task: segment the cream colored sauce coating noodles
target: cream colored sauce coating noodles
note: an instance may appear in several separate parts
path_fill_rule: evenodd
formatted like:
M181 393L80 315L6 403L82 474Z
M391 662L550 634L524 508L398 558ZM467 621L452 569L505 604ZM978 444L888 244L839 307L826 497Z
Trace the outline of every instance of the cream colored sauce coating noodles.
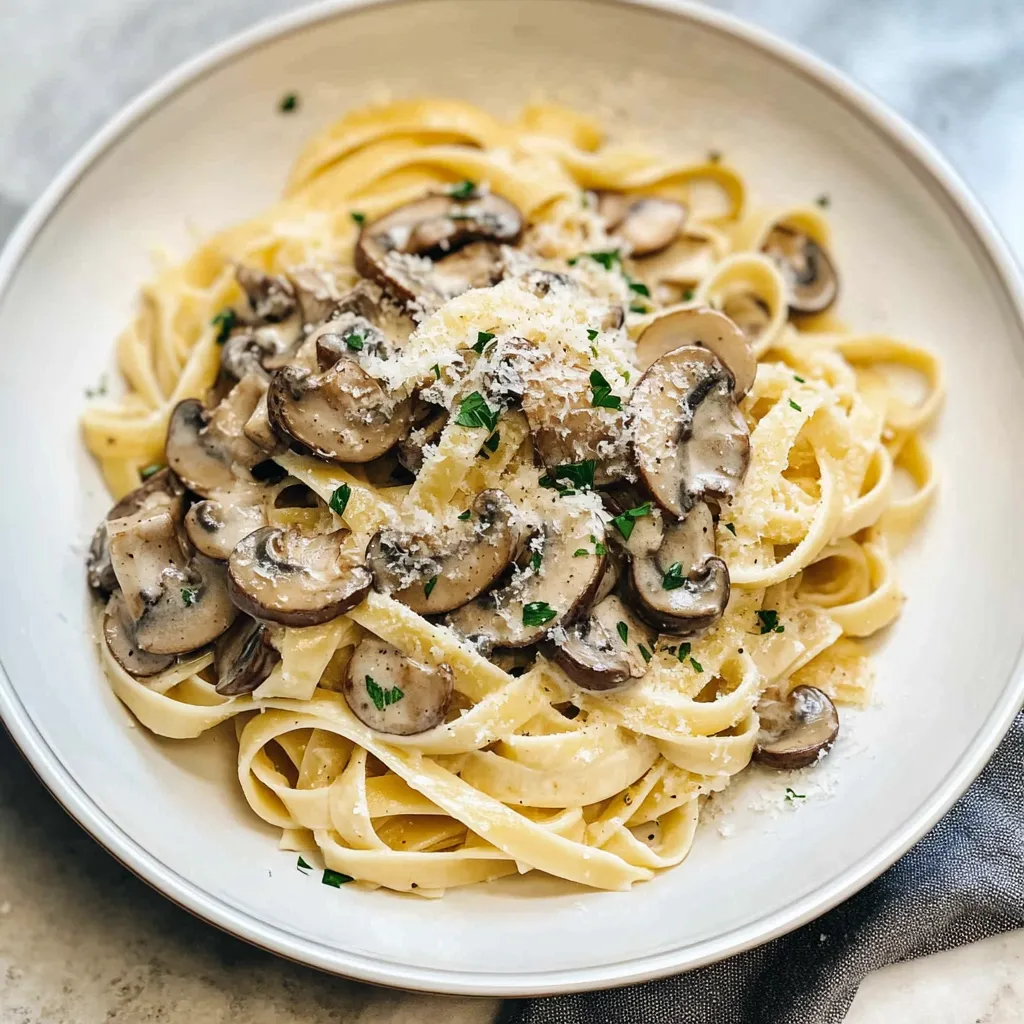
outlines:
M226 310L250 312L235 275L238 265L276 275L318 267L342 296L359 282L352 259L361 227L431 193L505 201L524 219L521 240L459 267L440 260L431 293L391 309L406 330L386 331L383 352L363 338L357 361L385 413L354 445L377 443L412 408L414 394L452 411L444 427L420 434L414 483L395 483L393 453L376 461L339 463L279 450L280 489L302 482L323 500L260 510L238 537L263 524L334 537L343 549L313 552L327 567L316 585L329 589L335 558L358 564L378 530L450 528L485 490L505 492L528 538L546 524L548 539L518 552L517 579L533 573L536 604L575 599L578 618L595 594L571 594L531 559L573 539L559 567L579 581L625 543L596 490L569 477L543 488L539 430L553 445L595 428L598 471L639 487L633 459L659 415L629 405L642 373L636 340L667 311L717 309L736 319L757 362L756 377L737 405L726 384L714 431L734 413L750 447L734 497L710 502L711 552L724 561L732 593L710 631L684 640L640 622L646 645L626 685L600 691L577 686L553 657L572 632L571 614L532 635L542 643L492 656L445 623L469 622L466 608L422 614L377 586L343 613L314 625L279 625L268 635L264 678L254 691L220 695L209 645L187 655L148 652L148 674L131 675L101 641L101 654L112 689L146 727L163 737L191 738L230 718L238 731L238 781L254 813L281 830L281 843L367 885L434 896L447 888L535 870L603 889L623 890L686 858L704 801L750 763L759 733L758 702L813 685L841 706L867 703L873 671L860 642L897 619L903 602L890 553L921 518L936 486L922 433L942 401L942 370L934 357L901 339L847 329L828 311L793 314L796 292L805 290L810 309L830 306L840 274L822 207L754 209L742 176L722 160L690 162L606 142L599 124L567 109L535 104L507 122L461 102L419 99L353 111L312 139L295 162L282 200L253 219L223 231L144 287L138 317L117 341L125 397L90 405L83 418L84 435L116 499L136 489L148 467L162 465L171 410L186 398L207 402L221 365ZM354 714L344 686L356 646L375 637L404 657L448 702L436 723L389 679L375 680L366 714L402 707L407 734L379 731ZM508 386L504 405L494 399L522 344L538 402ZM392 271L415 286L437 268L423 256L390 254ZM456 423L471 392L490 396L497 423ZM920 375L924 396L910 402L893 384L892 366ZM525 598L503 606L507 638L522 639ZM674 517L655 504L635 527L668 529ZM793 248L811 262L793 271L764 250ZM511 354L504 363L472 349L485 334ZM203 598L212 575L180 588L183 606ZM342 516L326 509L340 489L348 495ZM151 598L123 592L129 615ZM161 629L188 630L172 607ZM237 571L251 575L260 555L251 553ZM704 455L672 451L693 468ZM459 600L448 579L437 599ZM298 413L271 387L284 416ZM487 228L502 231L500 201ZM211 556L205 572L223 574L223 562ZM111 549L128 541L111 525ZM896 497L897 474L913 483Z

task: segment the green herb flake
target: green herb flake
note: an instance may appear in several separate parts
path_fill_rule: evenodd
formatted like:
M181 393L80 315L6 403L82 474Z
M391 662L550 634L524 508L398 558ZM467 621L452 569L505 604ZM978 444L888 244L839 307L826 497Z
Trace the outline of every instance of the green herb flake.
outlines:
M542 563L543 557L541 552L535 552L532 556L529 563L531 569L535 572L539 572Z
M802 412L802 407L790 398L789 402L789 406L793 409L799 412Z
M662 582L663 589L668 590L673 590L683 586L684 579L680 562L673 562L663 575Z
M677 656L679 662L684 663L690 655L691 647L690 642L684 642L679 645Z
M619 621L616 626L617 633L624 645L628 640L628 626L624 621Z
M784 627L778 622L778 612L775 610L760 610L756 612L759 623L760 634L763 635L769 633L780 633L784 632Z
M794 380L800 383L806 383L805 379L803 377L794 374Z
M786 802L792 802L798 799L806 799L806 795L797 793L791 787L786 787L785 794L785 798Z
M692 301L695 295L694 289L688 287L683 293L683 301L687 302Z
M733 523L725 523L725 528L731 532L735 536L737 535L737 531Z
M428 580L424 587L424 591L425 597L429 598L437 583L439 577L435 575Z
M367 692L377 710L382 712L387 707L397 703L404 698L404 692L397 686L390 688L382 687L369 675L365 675L365 683Z
M629 278L627 282L630 290L639 295L646 297L650 297L650 292L648 287L644 283Z
M547 602L531 602L524 605L522 616L523 624L527 626L538 626L543 625L555 618L557 614L555 610L551 608Z
M582 557L587 556L591 553L585 548L578 548L574 553L574 557Z
M597 542L595 545L595 555L604 557L603 556L607 555L607 549L605 544L601 542Z
M440 380L441 374L441 370L440 372L439 364L434 364L432 368L431 367L432 371L435 375L436 379Z
M211 320L211 326L217 327L216 342L219 345L223 345L229 337L232 330L235 326L238 318L235 310L231 308L226 308L215 315Z
M638 303L634 303L629 306L630 313L631 312L642 315L648 313L647 307Z
M334 490L329 501L329 508L338 515L343 516L351 495L351 487L347 483L343 483Z
M652 655L650 651L642 644L638 644L639 651L644 659L645 663L649 663L651 661Z
M190 588L181 588L180 591L182 600L185 607L191 607L197 602L197 590Z
M579 261L579 256L575 256L567 259L567 266L573 267L577 265Z
M350 211L350 216L353 222L359 225L365 224L366 217L365 213L358 211Z
M590 350L595 359L598 357L599 353L596 345L591 345Z
M815 203L821 208L828 208L832 202L829 195L824 193L815 198Z
M354 881L353 877L330 869L325 869L322 878L322 884L337 888L342 885Z
M585 254L607 270L611 270L614 266L620 262L620 254L618 249L613 250L589 252Z
M621 371L624 382L628 384L630 381L631 375L630 371L626 370L627 371Z
M313 866L306 862L300 854L297 860L297 869L302 873L307 873Z
M483 396L480 392L474 391L461 402L456 421L457 425L469 427L480 427L486 429L490 433L494 431L499 417L498 410L491 410Z
M476 194L476 185L473 181L466 179L452 186L448 190L448 195L453 198L459 200L466 200L474 198Z
M597 338L599 334L598 330L591 329L587 329L588 340L593 341Z
M495 335L494 333L490 332L479 331L476 343L472 347L473 351L478 354L482 354L483 350L490 341L494 339Z
M95 387L85 388L85 398L92 399L106 394L108 385L106 375L102 375L98 383Z
M548 488L556 488L564 495L577 490L588 490L593 489L596 466L596 460L585 460L579 463L569 463L560 465L551 470L539 480L540 486ZM566 485L560 484L561 479L567 481Z
M346 344L349 349L356 351L361 351L364 346L364 341L363 336L357 333L350 333L344 339Z
M154 463L143 468L140 472L140 477L143 481L147 480L165 467L163 464Z
M620 515L613 518L611 522L622 536L627 541L633 531L636 519L646 516L651 514L651 502L647 501L641 505L628 510Z
M295 93L288 93L282 97L279 103L279 111L283 113L290 113L296 110L299 105L299 96Z
M457 518L462 521L467 521L471 520L472 516L471 510L467 510L460 514Z
M589 378L592 391L591 403L593 407L610 408L618 411L621 406L621 398L611 394L611 386L607 380L600 371L595 369L591 373Z
M701 664L694 658L690 656L689 660L692 667L696 672L701 673L703 672L703 668Z
M500 433L496 431L484 442L484 446L490 451L493 452L497 450L500 442Z

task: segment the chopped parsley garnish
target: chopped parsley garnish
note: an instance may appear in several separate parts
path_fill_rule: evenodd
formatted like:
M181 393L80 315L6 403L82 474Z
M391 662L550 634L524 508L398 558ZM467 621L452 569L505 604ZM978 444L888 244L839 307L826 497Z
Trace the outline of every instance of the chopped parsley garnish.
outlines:
M424 591L425 597L429 598L437 583L439 577L435 575L428 580L424 587Z
M477 341L472 347L473 351L481 355L485 347L495 337L495 333L489 332L479 331Z
M551 608L547 602L531 602L524 605L522 616L523 624L527 626L538 626L543 625L555 618L557 614L555 610Z
M716 150L710 150L707 155L707 162L716 164L722 161L722 153Z
M646 297L650 297L650 292L648 287L642 282L631 279L627 279L627 283L630 290L639 295Z
M595 555L604 557L607 553L607 549L605 544L601 542L597 542L595 545Z
M591 354L596 358L597 358L599 354L598 351L597 346L592 344L590 347Z
M366 220L366 216L363 212L357 211L350 211L350 216L353 222L361 226Z
M574 553L574 557L582 557L587 556L591 553L585 548L578 548Z
M195 589L189 588L181 588L180 592L183 603L186 607L190 607L196 603L197 599L197 593Z
M497 450L500 442L500 433L496 431L484 442L484 446L490 451L493 452Z
M785 794L785 799L787 802L791 802L796 799L806 799L806 795L797 793L791 787L786 787Z
M84 393L86 398L91 399L100 396L105 395L107 391L107 380L106 375L102 375L98 384L94 387L86 388Z
M663 575L662 582L663 589L670 590L677 589L683 585L684 579L680 562L673 562Z
M797 382L801 383L805 383L806 382L804 378L798 375L794 374L794 378Z
M647 664L651 661L652 655L650 651L642 644L638 644L639 651Z
M575 256L567 259L567 266L573 267L577 265L579 261L579 256Z
M619 621L616 626L616 630L621 640L624 644L627 643L628 637L628 626L624 621Z
M649 501L639 506L629 509L620 515L613 518L611 522L626 541L630 537L635 525L635 520L651 514L651 502Z
M473 198L476 194L476 185L473 181L466 179L452 186L448 190L448 195L454 199L463 200L467 200Z
M684 642L680 644L677 655L678 661L683 664L690 655L691 646L690 642Z
M541 486L549 488L556 488L563 494L576 490L588 490L593 488L596 466L596 460L585 460L578 463L569 463L560 465L551 470L539 480ZM566 486L558 482L563 480L567 481Z
M592 329L587 329L588 340L593 341L598 337L599 331Z
M695 671L699 673L703 672L703 667L695 658L691 657L689 659L691 665Z
M737 531L733 523L725 523L725 528L731 532L735 536L737 535Z
M306 873L313 867L309 863L308 864L300 854L297 861L297 869L302 873Z
M791 408L799 412L802 412L802 407L790 398L789 403Z
M626 384L628 384L630 380L631 375L630 371L626 370L627 371L621 371L622 376Z
M140 472L140 476L143 481L148 479L165 467L163 464L154 463L143 468Z
M815 203L822 208L828 208L831 201L829 195L824 193L815 198Z
M460 514L457 518L462 521L467 521L472 518L472 514L471 510L467 510Z
M683 293L683 301L687 302L691 301L694 297L695 293L694 289L688 287Z
M621 398L611 394L611 386L599 370L594 369L591 373L589 378L592 391L591 406L619 410L621 406Z
M330 869L325 869L322 878L322 884L337 888L342 885L354 881L353 877Z
M432 368L431 367L432 371L435 375L436 379L440 380L441 374L441 370L440 372L439 364L434 364Z
M530 567L534 572L538 572L542 563L543 557L541 552L535 552L532 556L529 563Z
M457 425L469 427L481 427L486 429L490 432L494 432L500 413L496 410L491 410L481 392L475 391L462 400L456 420Z
M403 699L406 694L397 686L389 689L381 686L370 676L366 674L365 679L366 689L374 705L378 711L382 711L387 707L392 705Z
M296 110L299 104L299 96L295 93L288 93L279 101L279 111L283 113L290 113Z
M629 311L638 314L645 314L648 312L647 307L638 303L634 303L629 306Z
M607 270L611 270L616 264L620 262L620 254L618 249L613 250L589 252L585 254L602 266Z
M211 320L211 325L218 328L216 336L216 344L223 345L228 338L237 321L237 314L235 310L231 308L226 308L215 315Z
M760 610L756 612L759 622L760 634L762 635L773 632L778 633L784 632L784 626L779 623L778 618L778 612L775 610Z
M349 349L357 351L361 351L364 346L364 341L363 336L357 333L352 333L345 336L344 341Z
M343 483L334 490L329 501L329 508L338 515L343 516L351 495L351 487L347 483Z

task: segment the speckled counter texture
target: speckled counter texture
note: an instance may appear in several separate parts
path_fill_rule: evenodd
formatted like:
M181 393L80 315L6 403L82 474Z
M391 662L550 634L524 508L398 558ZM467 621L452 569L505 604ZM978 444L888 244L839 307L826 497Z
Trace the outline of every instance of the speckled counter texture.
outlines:
M494 1001L410 996L335 979L264 954L197 921L136 880L75 826L36 780L0 731L0 1024L148 1024L329 1024L338 1022L480 1024L493 1018ZM869 86L935 139L979 193L1019 251L1024 251L1024 56L1024 2L1013 0L725 0L718 4L805 45ZM123 102L186 57L262 17L297 5L287 0L0 0L0 238L71 153ZM849 1017L860 1024L878 1021L1024 1022L1024 941L1019 933L872 975L863 985Z

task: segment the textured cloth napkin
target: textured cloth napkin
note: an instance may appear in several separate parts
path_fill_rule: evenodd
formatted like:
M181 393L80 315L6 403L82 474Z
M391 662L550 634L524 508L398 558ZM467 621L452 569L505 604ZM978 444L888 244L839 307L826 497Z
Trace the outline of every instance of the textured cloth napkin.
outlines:
M507 1003L499 1024L837 1024L842 1021L865 974L887 964L932 953L1024 925L1024 716L1021 712L996 754L965 795L922 841L872 884L827 914L788 935L730 959L675 977L617 990Z

